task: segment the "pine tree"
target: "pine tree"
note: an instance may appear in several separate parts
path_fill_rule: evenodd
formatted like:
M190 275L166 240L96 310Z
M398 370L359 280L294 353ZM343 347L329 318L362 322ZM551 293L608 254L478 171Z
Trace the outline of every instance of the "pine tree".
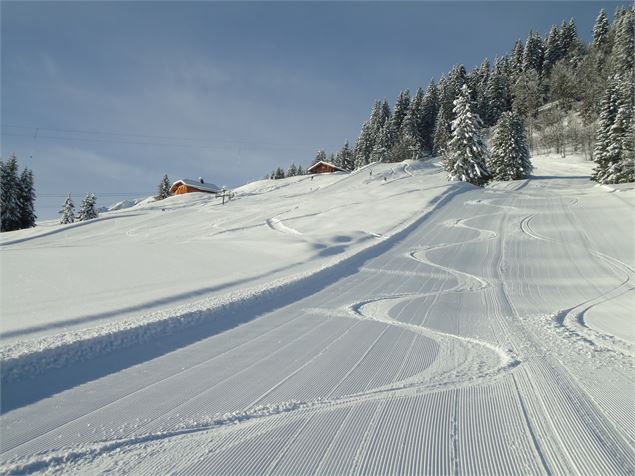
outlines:
M408 112L410 105L410 93L408 89L401 92L397 98L391 120L392 120L392 128L396 136L400 137L402 124Z
M75 219L75 207L70 194L69 194L64 203L62 209L59 210L59 212L62 216L59 224L65 224L74 223Z
M613 67L612 72L621 76L630 76L632 82L634 62L635 13L632 8L624 11L615 21L615 36L612 53L611 52Z
M305 175L306 173L304 169L303 170L302 165L298 165L298 166L297 170L296 175L300 176L301 175Z
M93 219L99 217L95 207L96 205L96 199L93 193L88 193L84 198L81 203L78 217L79 221L83 221Z
M367 120L363 125L355 146L355 164L354 168L356 169L367 165L371 160L371 155L374 145L374 137L369 123Z
M392 115L390 107L386 98L384 100L382 104L380 119L381 127L383 127L386 123L386 122L391 120Z
M543 45L539 34L531 31L526 42L523 54L523 71L526 72L533 69L540 74L542 70L543 56Z
M492 140L491 155L487 164L488 168L492 175L492 179L502 181L522 179L530 175L533 169L531 164L526 131L522 119L511 112L505 112L501 116L496 126Z
M296 163L292 163L287 170L286 175L288 177L292 177L297 175L297 168L295 164Z
M422 134L424 150L430 153L433 153L434 143L434 131L436 119L439 108L439 98L438 89L433 79L428 86L423 99L422 112Z
M170 190L171 188L168 176L169 175L165 174L158 187L158 191L157 200L161 200L169 197L170 195Z
M632 83L629 78L625 79L615 75L610 78L608 86L602 101L594 153L594 159L597 165L591 178L601 183L618 183L634 181L635 139L633 111L633 98Z
M552 27L544 43L544 51L543 72L548 75L557 62L563 58L562 44L560 32L556 26L552 26Z
M285 178L285 174L284 170L280 167L277 167L276 170L275 170L272 178L276 179L276 180Z
M502 70L503 63L501 59L496 57L495 66L490 76L484 96L485 96L484 114L481 118L487 126L493 126L497 121L502 113L509 110L511 106L511 94L508 77Z
M601 9L593 28L593 46L599 49L604 49L608 45L609 39L609 23L608 18L604 9Z
M571 18L568 24L563 23L561 30L561 35L564 58L570 55L574 46L577 41L577 32L574 20L575 19Z
M411 102L407 113L403 120L399 137L400 149L399 153L393 155L393 161L400 161L408 159L419 160L423 154L423 92L419 87L415 96Z
M524 48L521 40L519 38L515 43L512 53L511 64L513 78L510 78L514 83L517 78L523 71L523 58Z
M395 145L394 131L392 129L392 124L389 120L383 126L371 152L371 162L391 162L393 149Z
M18 192L18 203L20 214L20 229L30 228L36 226L36 217L34 209L36 195L35 194L32 170L25 168L20 177Z
M450 181L464 181L479 185L483 185L488 182L491 177L486 164L488 156L488 151L482 139L480 129L480 118L471 112L470 93L468 86L464 85L455 101L454 112L456 118L452 123L452 135L444 156L444 165Z
M448 109L445 102L441 104L435 123L436 124L435 128L433 141L434 145L434 155L442 155L446 149L448 143L451 137L451 117L452 111Z
M0 232L13 231L20 228L20 208L18 200L19 191L18 174L18 166L15 154L11 154L5 163L0 162Z
M336 158L336 165L341 168L347 171L352 171L354 166L353 159L353 152L350 147L347 140L344 145L338 152Z
M316 164L321 161L326 162L327 160L326 152L322 149L317 152L316 156L311 164L311 166Z
M491 73L489 59L485 58L481 65L478 69L478 73L475 79L474 84L471 88L474 93L475 112L478 113L482 120L484 121L488 114L488 108L487 91Z

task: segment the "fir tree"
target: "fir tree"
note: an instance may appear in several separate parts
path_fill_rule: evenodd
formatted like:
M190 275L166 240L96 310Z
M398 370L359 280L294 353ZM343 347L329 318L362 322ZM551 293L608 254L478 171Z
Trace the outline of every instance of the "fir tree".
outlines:
M452 123L452 135L444 155L444 165L450 181L464 181L479 185L483 185L488 182L491 177L486 164L488 157L488 151L482 139L480 129L480 118L471 112L470 93L468 87L464 85L455 101L454 112L456 118Z
M25 168L20 177L18 192L18 203L20 215L20 229L30 228L36 226L35 220L37 218L34 211L35 195L32 170Z
M316 156L311 164L311 166L316 164L321 161L326 162L327 160L326 152L322 149L317 152Z
M296 163L292 163L287 170L286 175L288 177L292 177L297 175L297 168L295 164Z
M487 91L490 79L490 66L489 59L485 58L478 70L478 74L474 86L471 87L475 94L475 98L474 102L475 106L475 112L478 113L482 120L485 121L487 116L488 107L489 103L487 97Z
M96 205L96 199L93 193L88 193L84 198L81 203L78 217L79 221L83 221L93 219L99 217L95 207Z
M504 112L496 125L492 142L491 155L487 164L494 180L506 181L509 180L516 180L528 177L531 173L533 169L531 164L528 144L526 130L522 119L511 112Z
M391 120L392 120L392 128L396 136L400 137L402 124L409 110L410 104L410 93L408 89L401 92L397 98Z
M20 218L21 220L20 205L18 199L19 191L17 158L15 154L11 154L5 163L0 162L0 232L13 231L20 228Z
M424 150L429 153L433 153L434 143L434 129L439 107L439 98L438 89L433 79L429 84L423 99L421 124L422 126L422 137Z
M359 136L355 146L355 169L362 167L370 163L372 153L375 141L373 135L369 122L367 120L363 125Z
M296 175L300 176L301 175L305 175L306 172L305 171L302 167L302 165L298 165L298 166L297 170Z
M385 98L382 104L380 119L381 127L383 127L386 123L386 122L391 120L392 114L388 102Z
M525 48L523 54L523 72L526 72L530 70L534 70L538 73L542 72L543 54L543 45L539 34L531 31L525 44Z
M634 29L635 17L635 13L632 9L625 10L615 21L616 25L615 30L615 36L612 53L611 53L613 65L613 73L622 76L630 76L632 82L634 62L634 41L635 33Z
M395 143L394 133L392 129L392 124L389 120L383 126L371 152L371 162L391 162L392 153Z
M511 78L514 83L518 76L522 73L523 69L523 56L524 48L521 40L519 38L515 43L512 53L511 63L512 73L513 77Z
M486 104L483 107L485 115L481 117L484 123L489 126L494 125L498 120L502 113L509 110L511 106L511 93L507 75L502 70L502 60L497 58L495 62L495 66L490 76L484 96Z
M347 140L344 145L338 152L336 158L336 165L341 168L347 171L352 171L354 166L353 158L353 152L349 145Z
M435 124L434 138L433 136L434 149L433 153L436 155L442 155L444 152L451 137L451 117L452 111L448 109L445 102L441 104L436 120Z
M277 180L278 179L283 179L285 178L285 174L284 170L281 167L277 167L274 173L274 177L273 178Z
M621 78L615 74L610 80L602 101L594 153L594 159L597 165L591 178L600 183L618 183L634 181L635 138L634 140L633 100L632 83L629 79Z
M599 49L603 49L608 45L609 39L609 23L608 18L604 9L601 10L595 22L593 29L593 46Z
M393 161L400 161L408 159L419 160L423 154L423 91L419 88L412 101L405 117L402 123L399 141L401 145L399 154L394 154Z
M544 52L543 73L548 74L558 61L563 58L562 43L559 29L553 25L544 43Z
M577 41L577 32L574 20L575 19L571 18L568 24L563 24L561 31L562 42L563 52L564 57L569 56L571 53Z
M75 222L75 207L70 194L69 194L64 203L62 209L59 210L59 213L63 215L60 220L60 224L67 224Z
M171 188L168 176L169 175L165 174L158 187L158 194L156 198L160 200L167 198L170 196L170 190Z

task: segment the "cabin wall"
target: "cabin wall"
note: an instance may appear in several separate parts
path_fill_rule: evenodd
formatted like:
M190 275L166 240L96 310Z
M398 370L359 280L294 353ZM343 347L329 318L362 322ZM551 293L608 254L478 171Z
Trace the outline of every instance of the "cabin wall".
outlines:
M327 173L333 172L336 170L324 164L320 164L313 169L311 171L312 174Z

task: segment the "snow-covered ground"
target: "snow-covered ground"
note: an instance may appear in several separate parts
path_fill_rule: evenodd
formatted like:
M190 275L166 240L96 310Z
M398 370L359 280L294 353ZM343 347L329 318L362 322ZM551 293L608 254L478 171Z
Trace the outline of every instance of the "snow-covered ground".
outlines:
M67 474L124 473L248 474L387 473L450 474L631 474L635 473L634 224L634 186L601 187L587 180L592 164L574 158L536 157L533 179L491 185L484 189L447 181L436 164L377 164L355 173L257 182L238 189L236 200L222 206L218 199L192 194L103 214L97 221L64 227L52 224L2 236L2 397L0 473L51 471Z

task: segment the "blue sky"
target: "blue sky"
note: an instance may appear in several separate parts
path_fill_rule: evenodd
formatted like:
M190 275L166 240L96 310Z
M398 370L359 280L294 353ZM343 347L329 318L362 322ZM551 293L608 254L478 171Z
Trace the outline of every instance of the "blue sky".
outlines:
M599 9L604 7L611 18L617 2L491 2L351 3L73 2L1 2L2 78L1 104L2 158L15 151L21 164L33 169L38 197L37 211L39 218L54 218L65 194L72 193L77 204L88 191L97 193L100 205L153 194L164 172L172 179L202 177L219 185L235 186L262 177L275 167L310 163L319 147L334 152L348 139L353 144L374 100L386 98L392 103L401 89L423 87L460 62L468 69L509 51L518 37L524 41L530 29L545 34L551 26L574 16L579 34L588 41Z

